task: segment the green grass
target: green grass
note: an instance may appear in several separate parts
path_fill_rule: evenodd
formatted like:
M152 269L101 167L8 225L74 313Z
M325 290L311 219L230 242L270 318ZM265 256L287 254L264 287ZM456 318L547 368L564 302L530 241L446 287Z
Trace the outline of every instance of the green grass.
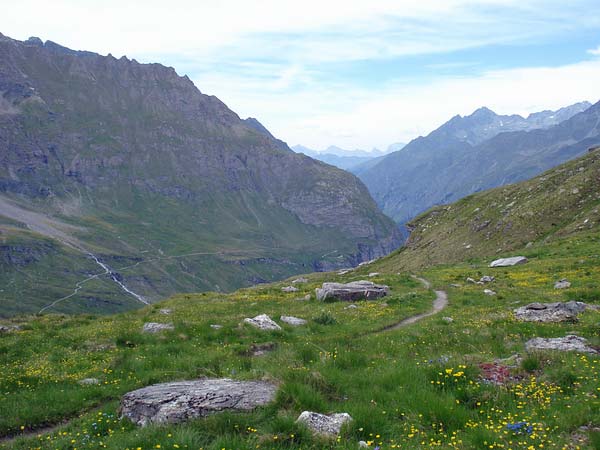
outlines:
M381 268L376 263L343 276L313 273L297 293L282 293L280 283L241 290L231 294L210 293L178 295L163 303L115 316L52 316L19 318L24 331L0 336L1 387L0 392L0 435L15 435L68 420L60 429L11 441L6 448L79 448L182 448L197 449L314 448L356 449L359 439L385 448L534 448L567 448L579 427L600 425L599 385L600 359L592 355L544 353L526 356L523 343L533 336L561 336L573 331L600 345L599 312L587 311L577 324L536 324L515 322L511 310L530 301L584 300L598 304L600 243L592 233L556 242L532 251L530 263L512 268L489 270L484 262L432 268L421 273L439 289L448 290L450 304L444 312L402 329L378 334L372 332L409 316L430 309L433 294L407 275L387 272L373 279L391 286L391 296L379 301L358 302L359 309L345 309L346 303L324 303L300 300L323 281L360 279ZM275 380L279 385L275 403L247 414L221 414L183 424L141 429L118 417L118 400L124 392L156 382L196 378L201 376ZM304 410L351 413L354 420L337 439L329 441L314 437L294 420ZM481 381L479 364L518 354L524 356L523 362L510 370L515 379L503 388ZM283 331L263 333L240 322L263 312L277 320L283 314L310 319L304 327L283 326ZM157 335L142 335L141 328L145 321L174 321L176 330ZM483 287L465 283L465 279L485 274L497 276L491 287L499 294L492 298L483 294ZM275 343L273 351L259 357L250 356L253 345ZM506 425L523 421L533 428L532 433L510 431ZM554 291L553 281L566 277L574 284L571 289ZM579 447L593 449L598 435L583 432L586 442ZM94 376L103 382L97 386L80 386L77 380ZM158 308L173 308L172 316L160 315ZM215 322L224 326L219 331L209 327ZM442 319L442 315L454 318L450 324Z

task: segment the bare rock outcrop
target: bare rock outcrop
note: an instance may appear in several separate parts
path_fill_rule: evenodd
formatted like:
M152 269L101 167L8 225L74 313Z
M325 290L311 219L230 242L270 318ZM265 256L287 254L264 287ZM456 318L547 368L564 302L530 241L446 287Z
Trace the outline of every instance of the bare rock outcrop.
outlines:
M316 289L316 294L317 300L325 301L330 300L355 301L365 299L369 300L383 297L389 294L389 287L385 285L378 285L368 281L361 280L344 284L342 283L323 283L322 287Z
M120 414L140 426L151 424L178 423L227 410L236 411L249 411L269 403L274 399L277 388L274 384L261 381L239 381L223 378L173 382L153 385L127 393L121 398Z

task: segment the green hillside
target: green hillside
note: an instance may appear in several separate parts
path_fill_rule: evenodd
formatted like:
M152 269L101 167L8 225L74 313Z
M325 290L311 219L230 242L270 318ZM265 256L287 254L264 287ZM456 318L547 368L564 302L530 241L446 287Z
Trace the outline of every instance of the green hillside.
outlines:
M480 237L469 241L476 252L459 262L460 254L431 267L414 255L424 254L426 247L405 250L344 274L314 273L292 293L281 292L290 281L240 290L232 294L208 293L179 295L155 305L109 317L89 315L22 316L4 324L21 326L21 330L0 333L0 431L5 449L76 449L93 448L126 449L357 449L361 440L370 448L543 449L594 449L600 447L599 355L570 352L526 352L525 343L533 337L561 337L574 333L589 340L589 345L600 349L600 311L588 309L573 323L537 323L516 321L512 309L532 302L579 301L600 306L600 236L595 226L580 228L596 198L597 153L579 159L529 182L475 195L438 214L429 213L416 221L417 228L431 217L438 219L412 237L433 236L434 228ZM228 377L244 380L270 380L279 386L274 402L251 413L222 413L176 425L137 427L119 416L119 397L130 390L163 381L194 379L201 377ZM379 300L356 302L356 309L343 302L323 303L315 301L314 289L325 281L349 281L364 279L390 285L390 295ZM316 436L294 421L304 409L324 413L347 412L355 419L331 440ZM450 303L442 312L406 326L387 331L381 330L430 309L435 294L400 267L412 266L414 273L432 282L432 289L447 291ZM459 228L455 211L471 212L479 207L483 220L499 219L494 211L513 210L500 218L515 224L489 237L470 230L475 216L467 216ZM282 331L262 332L242 324L243 319L265 313L278 321L282 314L308 319L308 324L297 328L283 324ZM492 258L518 254L528 256L529 262L521 266L491 269L487 266ZM151 336L140 331L145 322L173 322L174 330ZM527 222L515 220L523 203L535 216L528 222L536 234L521 236ZM478 279L485 274L496 277L486 287L466 282L467 277ZM462 247L464 239L441 234L437 248L459 242ZM554 289L554 282L566 277L572 284L569 289ZM96 377L100 385L80 385L80 379ZM567 207L570 211L549 217L543 215ZM560 185L572 193L567 197L559 197ZM256 348L269 349L263 356L252 355ZM485 295L483 287L495 290L496 296ZM160 313L162 307L172 309L170 316ZM576 185L582 194L572 201Z

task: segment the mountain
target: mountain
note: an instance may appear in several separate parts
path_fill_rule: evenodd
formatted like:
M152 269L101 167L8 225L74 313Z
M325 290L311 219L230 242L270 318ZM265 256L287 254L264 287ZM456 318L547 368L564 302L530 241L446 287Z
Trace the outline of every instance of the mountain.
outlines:
M57 44L35 38L22 42L0 35L0 315L46 310L68 312L109 312L127 310L176 292L205 290L228 291L238 287L286 277L299 272L352 265L385 254L399 245L398 229L377 207L363 184L353 175L293 152L254 119L242 120L216 97L202 94L186 76L178 76L173 68L68 49Z
M598 124L600 104L594 105L557 124L544 128L520 129L542 123L547 124L587 107L586 102L551 113L541 113L530 115L526 120L519 116L499 116L486 108L480 108L468 117L455 117L425 137L420 137L410 142L402 151L392 153L378 160L356 168L355 173L363 180L382 209L399 223L404 223L434 205L451 202L474 192L529 178L585 152L587 148L600 142L600 128Z
M581 234L591 234L597 236L600 229L600 147L588 151L583 156L554 168L530 180L500 187L471 195L449 205L437 206L420 215L408 223L411 233L405 247L380 261L382 266L371 270L417 270L437 265L458 263L472 260L487 259L510 255L515 251L537 252L544 245L565 238Z
M318 151L301 145L296 145L292 147L293 151L304 154L318 160L337 167L354 173L355 169L368 162L387 154L387 153L401 149L405 144L397 143L391 145L386 152L375 148L371 152L359 149L353 150L347 150L334 146L330 146L326 149L322 151Z

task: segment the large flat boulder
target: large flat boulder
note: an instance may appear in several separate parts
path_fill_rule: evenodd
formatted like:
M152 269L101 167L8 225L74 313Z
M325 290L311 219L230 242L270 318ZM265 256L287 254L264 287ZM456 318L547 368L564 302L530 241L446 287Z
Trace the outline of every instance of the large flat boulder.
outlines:
M514 310L515 318L522 321L537 322L555 322L576 321L578 314L586 310L588 305L582 302L572 301L567 302L541 303L532 303Z
M505 267L517 265L526 263L528 261L526 257L521 256L517 256L515 257L503 258L495 260L490 263L489 267Z
M330 300L355 301L365 299L369 300L383 297L389 294L389 287L385 285L378 285L368 281L361 280L344 284L342 283L323 283L322 287L316 289L316 299L321 301Z
M525 346L527 351L543 350L572 351L597 354L599 352L588 345L588 341L584 338L574 335L569 335L559 338L534 338L526 342Z
M237 381L223 378L173 382L153 385L127 393L121 398L120 414L140 426L151 424L178 423L227 410L236 411L248 411L269 403L274 399L277 388L274 384L261 381Z
M339 413L328 415L307 411L303 411L296 421L304 424L314 433L331 437L338 436L343 425L353 420L351 416L347 413Z

